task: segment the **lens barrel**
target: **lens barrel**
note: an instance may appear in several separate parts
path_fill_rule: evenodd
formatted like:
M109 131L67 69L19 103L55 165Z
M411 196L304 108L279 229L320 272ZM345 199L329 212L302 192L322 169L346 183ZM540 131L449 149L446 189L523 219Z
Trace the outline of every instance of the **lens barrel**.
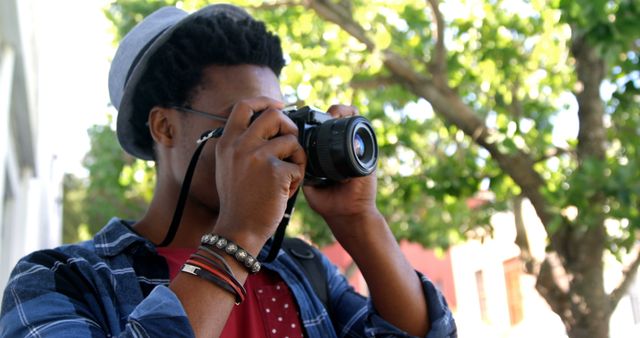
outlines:
M375 170L377 164L378 152L377 142L373 128L366 118L359 116L331 119L307 129L307 136L303 146L307 152L308 159L307 176L332 181L341 181L353 177L367 176Z

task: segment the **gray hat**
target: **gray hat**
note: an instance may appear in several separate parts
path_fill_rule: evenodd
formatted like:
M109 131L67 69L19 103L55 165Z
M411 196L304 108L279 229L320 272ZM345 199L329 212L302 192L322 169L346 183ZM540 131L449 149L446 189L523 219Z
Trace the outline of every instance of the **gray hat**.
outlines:
M163 7L148 16L128 33L121 42L111 64L109 75L109 89L111 102L118 111L117 120L117 133L118 139L123 149L132 155L145 160L153 160L153 150L149 147L142 146L147 143L139 140L148 137L148 134L141 134L135 126L135 121L141 119L140 114L144 114L144 120L149 112L134 112L133 98L140 80L145 72L151 56L167 42L177 28L197 17L212 17L223 13L236 20L251 18L246 11L236 6L225 4L215 4L203 8L191 14L175 7Z

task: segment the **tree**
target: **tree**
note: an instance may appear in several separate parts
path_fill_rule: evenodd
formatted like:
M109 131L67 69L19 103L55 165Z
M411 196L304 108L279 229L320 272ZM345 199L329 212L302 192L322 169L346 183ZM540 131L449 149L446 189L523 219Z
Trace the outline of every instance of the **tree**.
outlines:
M640 5L631 1L568 1L523 3L518 13L509 8L510 3L499 1L477 5L468 16L446 20L437 1L369 4L309 0L298 3L274 3L266 16L276 26L279 33L302 45L297 51L313 48L336 51L311 60L332 67L347 65L351 72L338 82L355 90L359 82L377 86L352 98L355 103L375 107L374 100L383 97L382 105L391 105L394 112L407 106L405 102L422 98L429 102L452 135L461 131L467 136L451 153L474 159L468 164L446 163L445 167L459 175L448 179L462 184L437 180L433 186L478 188L478 181L457 173L455 169L470 168L470 172L485 172L500 200L522 195L531 201L549 234L548 259L528 265L538 274L537 288L564 322L570 337L608 337L608 320L640 263L637 257L628 268L619 286L610 294L605 294L603 278L603 252L631 248L636 239L638 182L635 151L638 129L628 123L637 116L638 86L637 76L639 31L634 25L640 17ZM579 125L577 138L561 149L551 142L552 118L557 115L559 98L571 89L577 101ZM616 88L614 97L605 103L600 94L600 88L606 78ZM608 220L621 222L623 235L617 238L607 235L605 224ZM301 17L299 29L281 18L296 11ZM295 57L292 51L292 67L298 71L314 67L295 68L296 63L309 65L309 57ZM444 168L439 164L423 167L428 178ZM340 92L333 87L313 87L324 102L332 95L322 93L322 89ZM415 154L426 149L401 139ZM465 197L464 191L447 190L445 196ZM337 27L341 28L332 42L326 37ZM568 208L578 211L575 218L566 217ZM561 269L564 276L553 275L552 266ZM490 154L490 159L483 157L477 146ZM332 81L336 72L322 72ZM402 131L417 139L421 139L407 129ZM627 138L616 132L625 128ZM488 125L487 120L494 118L495 126ZM559 279L569 280L567 289ZM477 164L478 158L486 160L484 164ZM637 102L623 107L622 102ZM304 25L314 28L304 32Z
M282 75L283 91L288 98L321 107L337 102L353 104L374 123L381 147L379 201L396 235L431 246L446 246L487 223L488 214L526 198L531 201L549 236L545 261L537 262L529 255L526 238L519 234L518 241L529 272L537 275L537 289L564 323L570 337L608 337L610 317L640 265L635 235L640 223L638 208L640 188L638 144L640 129L640 50L640 6L636 0L469 1L359 1L303 0L260 1L233 1L248 8L281 36L289 62ZM158 4L131 0L115 1L107 12L118 28L128 26ZM623 278L613 292L604 291L604 255L609 252L618 256L631 253L635 259L624 269ZM495 200L481 209L468 210L466 200L486 187L495 193ZM563 142L556 140L558 132L575 126L556 124L577 107L576 133ZM320 236L328 233L302 208L303 229ZM199 7L203 2L180 1L185 10Z
M111 128L110 124L93 126L88 132L91 143L91 147L83 162L83 166L88 170L88 178L82 178L67 174L64 179L63 237L64 243L69 243L88 239L99 230L112 217L117 216L126 219L137 219L143 213L151 199L155 178L155 174L152 164L136 160L122 151L117 141L115 131Z

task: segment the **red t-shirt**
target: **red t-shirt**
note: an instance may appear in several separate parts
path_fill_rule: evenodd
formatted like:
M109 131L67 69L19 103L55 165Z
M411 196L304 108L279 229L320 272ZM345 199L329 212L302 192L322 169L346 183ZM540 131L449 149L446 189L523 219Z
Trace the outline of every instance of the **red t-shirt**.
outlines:
M234 307L221 334L221 338L246 337L303 337L302 329L297 305L289 288L277 273L263 268L260 272L247 276L244 286L247 291L247 296L244 302ZM158 253L166 259L169 267L170 280L176 276L184 263L195 250L182 248L157 248Z

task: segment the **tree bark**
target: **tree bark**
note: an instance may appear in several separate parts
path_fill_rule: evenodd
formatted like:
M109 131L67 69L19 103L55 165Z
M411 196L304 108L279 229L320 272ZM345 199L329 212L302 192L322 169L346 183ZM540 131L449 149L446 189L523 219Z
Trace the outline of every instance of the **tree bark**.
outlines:
M604 265L603 258L607 237L604 225L604 214L597 211L604 210L604 196L602 192L596 192L589 200L589 210L578 210L579 214L589 212L591 216L587 218L578 216L578 220L581 224L564 227L561 231L551 237L561 237L566 244L562 249L562 258L565 268L572 278L570 283L569 296L571 303L571 316L563 318L570 338L595 337L609 337L609 321L611 313L610 302L604 288ZM605 63L584 36L576 34L574 29L571 50L572 54L576 60L576 72L579 83L576 95L578 103L579 128L577 152L579 166L588 161L603 161L605 157L604 105L600 95L600 87L605 75ZM604 177L594 177L594 179L604 179Z

